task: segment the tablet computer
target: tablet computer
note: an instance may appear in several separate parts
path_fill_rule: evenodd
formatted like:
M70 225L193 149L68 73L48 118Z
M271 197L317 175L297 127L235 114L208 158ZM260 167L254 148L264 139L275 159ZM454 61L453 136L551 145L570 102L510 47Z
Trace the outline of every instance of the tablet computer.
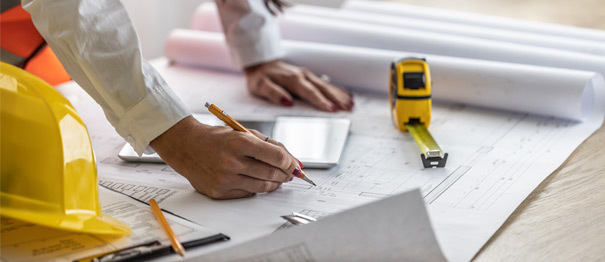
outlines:
M274 121L238 121L247 128L257 130L264 134L269 136L285 145L288 150L304 164L305 168L328 168L338 164L345 146L351 123L349 119L337 118L293 117L279 117ZM122 148L118 155L122 159L126 161L134 162L165 163L156 153L139 156L127 142ZM194 114L195 118L202 123L215 126L224 125L224 123L211 114Z
M301 161L306 168L328 168L337 165L339 162L349 133L350 123L350 119L334 118L294 117L278 117L275 122L272 133L272 138L284 144L290 153Z

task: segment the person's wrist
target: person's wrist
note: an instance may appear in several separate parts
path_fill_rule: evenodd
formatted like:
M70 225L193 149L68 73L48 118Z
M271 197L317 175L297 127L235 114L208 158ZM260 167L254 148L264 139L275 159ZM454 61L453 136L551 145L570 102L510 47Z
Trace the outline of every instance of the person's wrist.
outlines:
M246 74L250 74L256 71L262 67L267 65L270 64L278 63L280 61L279 59L275 59L275 60L266 61L254 64L244 67L244 71Z
M180 141L189 134L196 125L202 125L192 116L187 116L168 129L150 142L150 146L161 156L173 148L179 148Z

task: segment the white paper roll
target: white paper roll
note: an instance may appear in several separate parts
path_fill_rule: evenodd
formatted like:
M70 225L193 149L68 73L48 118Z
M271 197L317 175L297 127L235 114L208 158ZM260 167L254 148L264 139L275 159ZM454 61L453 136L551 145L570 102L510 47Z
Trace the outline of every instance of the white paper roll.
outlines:
M400 28L367 24L365 23L293 14L287 14L280 20L281 34L284 39L344 45L409 52L495 61L593 71L605 74L605 58L600 56L540 47L458 36ZM197 11L192 24L192 29L220 32L221 28L216 8L211 5L202 5Z
M344 3L342 7L344 9L393 15L400 17L417 18L439 21L458 24L462 24L524 32L543 34L595 41L600 42L605 42L605 32L600 30L537 22L486 15L471 13L454 11L396 3L380 1L371 1L351 0Z
M297 65L306 67L317 74L327 74L334 83L355 89L387 94L390 63L395 59L409 56L424 57L430 65L433 81L433 99L478 106L579 120L596 114L603 118L602 94L605 84L601 75L593 72L515 64L410 53L295 41L282 41L286 52L285 60ZM237 71L230 63L229 53L222 34L190 30L174 30L168 38L165 54L168 58L179 63L223 70ZM594 94L599 94L597 99Z
M469 37L513 43L552 48L589 54L605 56L605 44L601 42L592 41L581 39L524 32L484 27L473 25L460 24L423 19L406 17L344 9L338 9L305 5L297 5L285 11L289 14L297 14L312 17L320 17L340 20L345 21L354 21L369 24L386 26L453 35Z

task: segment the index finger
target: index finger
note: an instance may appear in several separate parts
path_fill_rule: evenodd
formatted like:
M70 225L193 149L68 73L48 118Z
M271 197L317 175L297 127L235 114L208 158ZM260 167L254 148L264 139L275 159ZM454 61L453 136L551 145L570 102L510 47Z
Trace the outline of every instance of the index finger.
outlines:
M287 152L290 153L284 145L278 141L275 140L270 137L263 134L258 131L253 129L249 129L255 136L259 138L265 142L278 146L282 147L282 148L286 149Z
M249 129L254 135L260 138L264 141L283 148L293 157L295 158L298 163L300 168L304 168L304 166L300 160L290 153L288 149L285 146L285 145L280 142L275 140L270 137L265 135L262 133L258 131L253 129Z
M288 153L286 149L280 146L269 143L255 137L251 139L250 144L247 146L242 147L242 153L249 157L252 157L258 160L266 163L270 165L278 168L282 170L287 174L292 174L298 166L298 160Z

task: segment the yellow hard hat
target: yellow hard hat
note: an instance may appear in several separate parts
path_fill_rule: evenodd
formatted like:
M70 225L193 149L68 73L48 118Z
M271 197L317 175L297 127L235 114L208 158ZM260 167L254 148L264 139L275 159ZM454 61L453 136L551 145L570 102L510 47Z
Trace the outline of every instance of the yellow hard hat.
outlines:
M0 184L0 214L6 216L50 227L87 233L119 235L129 233L131 228L114 218L102 213L98 196L97 173L90 139L85 125L69 101L51 86L37 77L23 70L5 63L0 63L0 141L1 145L0 158L1 179Z

